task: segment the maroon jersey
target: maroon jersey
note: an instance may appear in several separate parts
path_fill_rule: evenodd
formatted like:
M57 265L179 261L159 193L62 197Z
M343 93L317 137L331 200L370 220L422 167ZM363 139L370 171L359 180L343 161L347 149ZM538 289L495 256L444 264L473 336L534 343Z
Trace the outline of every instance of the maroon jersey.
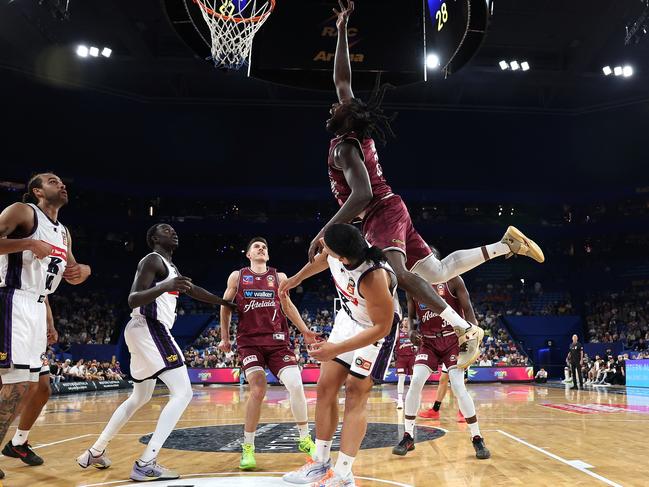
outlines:
M415 346L411 341L409 337L409 333L401 330L399 332L399 339L397 344L395 348L395 353L397 357L403 357L410 356L415 354Z
M419 330L422 335L430 335L442 332L453 331L452 325L444 320L437 314L428 308L425 304L415 301L417 315L420 321L420 325ZM447 283L434 284L433 287L441 298L446 302L464 319L464 312L460 305L459 299L451 293Z
M239 271L239 280L237 292L235 299L239 320L237 330L237 343L238 347L255 346L270 347L288 345L289 339L287 319L282 310L278 293L278 277L276 269L270 267L264 274L257 274L249 268L244 268Z
M342 171L335 166L334 157L334 150L338 145L344 141L349 141L357 145L361 152L363 161L369 175L373 196L371 201L365 210L365 215L369 214L380 201L392 194L392 190L383 176L383 171L379 162L374 140L370 138L359 140L354 132L342 135L331 140L328 159L328 173L332 192L338 203L341 206L346 202L351 193L351 189L348 184Z

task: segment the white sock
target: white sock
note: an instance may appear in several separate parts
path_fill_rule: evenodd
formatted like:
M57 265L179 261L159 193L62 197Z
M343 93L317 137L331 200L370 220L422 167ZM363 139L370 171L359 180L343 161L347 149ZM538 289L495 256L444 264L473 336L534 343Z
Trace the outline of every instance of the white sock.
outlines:
M491 244L485 246L487 252L489 256L489 259L491 259L511 253L511 250L507 244L500 242L495 243Z
M108 444L112 439L128 421L136 411L149 401L155 387L156 380L148 380L140 383L134 383L133 390L127 399L115 411L99 437L91 448L92 453L96 456L105 450Z
M13 438L11 442L13 446L17 446L25 444L27 441L30 430L23 430L17 429Z
M439 314L441 318L449 323L454 327L458 327L464 330L468 329L471 325L466 321L449 305Z
M244 444L249 444L254 446L255 444L255 431L251 432L248 432L244 431Z
M398 381L397 390L399 397L400 401L401 400L404 392L405 386L405 382L406 378L405 374L398 374Z
M147 463L157 458L160 450L185 410L191 400L193 395L186 367L184 367L168 370L164 372L159 376L168 388L170 393L170 398L160 414L155 430L144 452L140 458L141 461Z
M468 424L470 431L471 436L473 437L477 436L481 436L478 422L477 421L474 423Z
M402 403L403 401L403 393L398 393L398 403Z
M330 459L332 441L327 441L316 439L315 441L316 449L313 461L325 463Z
M308 436L309 434L309 427L308 423L304 424L300 425L301 424L296 425L298 430L300 440Z
M404 419L405 432L409 434L410 436L414 438L414 432L415 424L416 420L415 419L409 420L411 419Z
M355 457L349 456L340 451L334 468L334 472L343 478L347 477L351 472L352 467Z

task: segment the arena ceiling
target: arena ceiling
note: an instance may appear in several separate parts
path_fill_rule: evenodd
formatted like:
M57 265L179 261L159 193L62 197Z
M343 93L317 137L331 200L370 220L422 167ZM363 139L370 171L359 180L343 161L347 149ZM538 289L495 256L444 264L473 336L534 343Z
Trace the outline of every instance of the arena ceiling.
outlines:
M649 67L649 36L640 35L639 42L625 46L625 27L639 17L646 5L646 0L495 0L493 20L484 46L468 67L446 80L438 79L400 89L389 98L392 105L407 109L513 111L578 114L646 102L649 97L647 74ZM244 77L239 73L221 73L195 54L178 36L171 25L160 0L69 0L69 19L56 19L57 8L64 0L13 0L0 6L0 73L30 77L51 85L94 90L136 100L237 105L319 105L330 102L331 94L284 87ZM113 51L112 58L93 62L75 57L75 48L80 43L110 47ZM626 78L602 75L602 66L630 64L636 69L633 77ZM533 68L527 72L501 71L497 63L502 59L527 60ZM371 4L371 0L357 0L359 10Z

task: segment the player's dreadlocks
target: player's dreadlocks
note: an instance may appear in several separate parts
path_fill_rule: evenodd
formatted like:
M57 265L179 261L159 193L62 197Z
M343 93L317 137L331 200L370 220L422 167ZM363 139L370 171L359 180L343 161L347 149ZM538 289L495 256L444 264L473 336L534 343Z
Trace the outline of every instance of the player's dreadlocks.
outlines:
M387 143L386 136L397 138L391 127L391 123L397 117L398 113L394 113L390 115L386 115L383 110L382 105L385 94L388 89L393 89L394 86L387 84L381 84L379 75L369 101L366 103L358 98L351 99L349 105L349 114L352 118L352 123L354 130L361 139L366 138L373 138L383 145Z

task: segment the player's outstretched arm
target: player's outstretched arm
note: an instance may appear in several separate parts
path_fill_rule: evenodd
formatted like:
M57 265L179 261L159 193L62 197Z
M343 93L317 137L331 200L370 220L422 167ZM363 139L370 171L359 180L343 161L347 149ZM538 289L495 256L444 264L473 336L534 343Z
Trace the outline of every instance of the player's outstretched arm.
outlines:
M26 251L32 251L37 258L41 259L50 255L52 250L52 246L45 242L38 240L23 238L7 239L6 237L17 231L27 234L34 225L34 212L30 206L22 203L14 203L3 210L0 214L0 255Z
M418 330L418 321L416 311L416 304L414 300L410 295L406 295L407 303L408 319L409 335L411 342L418 346L420 345L421 341L421 335Z
M191 288L186 294L196 300L210 304L223 306L228 307L232 309L236 309L236 305L230 301L226 301L226 300L220 297L215 295L201 287L193 284L191 284Z
M158 284L153 287L150 286L156 281L163 280L168 271L164 265L160 256L154 254L150 254L141 261L138 267L130 293L128 297L128 304L130 308L135 308L147 305L153 302L158 297L166 292L178 292L185 293L191 288L191 278L180 276L164 283Z
M227 353L231 351L230 333L230 329L232 314L232 308L228 306L221 306L220 311L220 320L221 340L218 346L219 350ZM239 271L233 271L228 278L227 286L223 296L224 301L232 302L236 297L239 279Z
M89 265L77 263L72 251L72 238L69 229L66 227L68 239L68 246L67 263L66 268L63 274L63 278L71 285L77 285L86 281L91 274L91 268Z
M376 342L388 335L393 324L394 316L394 301L389 289L389 277L387 271L380 269L371 272L364 277L359 286L359 293L365 297L368 315L372 321L373 325L349 339L339 343L321 342L311 345L309 353L313 357L321 361L330 360L343 353L359 349Z
M463 280L460 276L458 276L449 281L449 288L457 297L464 314L466 321L477 326L478 324L472 304L469 293Z
M334 64L334 81L339 101L343 103L354 97L352 90L351 83L352 75L349 51L347 28L349 18L354 9L354 2L350 0L345 0L348 5L343 4L343 0L339 0L340 11L334 8L333 10L337 17L336 25L338 30L338 36Z
M321 247L320 240L323 236L326 228L336 223L348 223L362 213L372 200L373 194L370 178L365 165L362 160L357 146L352 143L342 142L334 149L334 162L343 172L345 179L351 190L351 194L338 211L322 229L311 243L309 251L310 261Z
M328 268L327 257L329 256L323 248L320 253L315 255L300 271L294 275L281 281L278 291L280 296L287 293L290 290L300 285L305 280L323 271ZM322 242L320 242L320 246L322 249Z

